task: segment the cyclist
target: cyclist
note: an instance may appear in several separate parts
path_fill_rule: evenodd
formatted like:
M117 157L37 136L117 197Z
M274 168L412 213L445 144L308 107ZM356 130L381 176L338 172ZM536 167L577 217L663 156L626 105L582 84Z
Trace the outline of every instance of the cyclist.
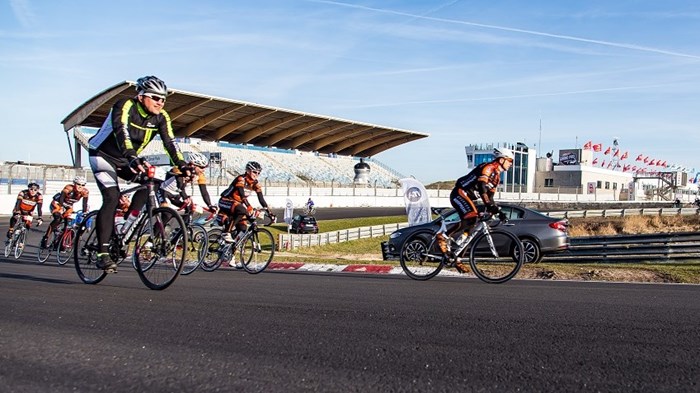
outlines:
M263 167L257 162L251 161L246 164L246 169L245 173L236 177L226 190L223 191L218 202L220 210L216 221L225 225L223 229L224 233L222 237L226 242L230 243L234 242L234 236L230 235L234 227L239 232L244 232L247 228L247 216L252 211L252 207L247 198L253 192L257 193L258 200L261 206L269 211L268 205L265 200L263 195L262 188L258 181L258 177ZM233 260L229 263L234 264Z
M314 208L315 205L312 199L310 197L305 205L307 212L312 212Z
M82 176L76 176L73 181L73 184L68 184L58 193L54 195L51 204L51 211L53 218L41 240L41 248L48 248L48 238L56 229L64 218L68 218L73 211L73 204L83 198L83 212L89 211L88 202L89 191L86 187L86 178Z
M19 192L16 202L12 212L12 216L10 220L9 227L7 234L8 242L14 232L14 226L20 217L31 216L35 208L37 209L38 217L38 226L42 224L42 210L43 197L40 191L39 193L40 186L36 183L32 182L28 184L28 188Z
M117 263L111 260L108 250L110 238L114 229L115 213L120 197L117 179L131 180L144 171L144 163L138 156L155 135L159 135L172 162L181 169L183 173L190 175L182 154L174 141L174 135L170 117L163 108L168 94L167 85L155 76L147 76L138 79L136 83L136 97L117 100L99 131L89 141L89 161L104 202L96 217L96 227L97 237L100 247L96 265L109 273L116 272ZM134 221L145 204L148 196L148 190L140 190L133 195L127 222Z
M202 198L212 213L218 212L218 207L211 203L211 199L206 186L207 182L204 170L208 165L209 161L203 154L196 152L190 152L188 158L188 166L193 174L192 176L183 176L178 167L173 167L166 175L166 179L161 185L158 191L159 200L162 204L166 198L174 205L180 208L185 207L185 209L189 209L191 205L191 197L186 194L186 186L192 182L197 182Z
M437 236L438 244L442 251L448 258L452 258L448 236L453 237L460 232L467 236L477 223L478 212L474 202L480 197L485 205L488 213L497 214L502 221L505 217L493 198L500 180L500 173L509 169L513 165L514 155L512 150L505 148L496 148L493 153L494 160L480 164L467 174L458 179L450 195L450 203L460 215L461 221L445 233L440 232ZM456 267L462 271L466 271L466 267L457 261Z

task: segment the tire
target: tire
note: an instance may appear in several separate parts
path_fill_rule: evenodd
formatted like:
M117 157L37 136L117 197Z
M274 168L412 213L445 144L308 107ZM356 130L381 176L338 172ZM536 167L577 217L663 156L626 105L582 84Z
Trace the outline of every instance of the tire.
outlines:
M181 274L184 275L188 275L194 272L202 263L206 254L208 243L208 238L206 229L201 225L193 224L188 227L188 235L187 254Z
M20 232L17 237L14 248L14 255L15 259L19 259L24 251L26 238L26 229L21 231Z
M13 236L9 238L6 242L4 249L4 257L7 258L11 253L14 245L13 242L14 238L14 234L11 235Z
M400 264L405 274L409 277L415 280L427 280L437 275L443 269L443 255L437 244L434 234L426 232L420 232L412 235L407 238L402 245L400 255Z
M138 235L135 240L135 244L132 256L136 270L141 280L149 289L158 290L164 290L175 281L182 271L187 253L187 229L181 216L175 211L168 207L160 207L152 210L153 223L144 218L140 223L140 227L136 229Z
M40 243L38 247L37 248L37 258L39 263L42 264L46 262L50 256L53 250L52 246L54 245L52 240L48 245L48 247L44 248L45 247L41 247L41 240ZM55 237L52 234L52 238Z
M542 258L542 254L539 245L532 239L526 238L520 240L523 246L524 256L524 263L536 263L540 262ZM517 255L514 254L513 257L517 259Z
M77 230L74 242L73 252L74 262L77 274L82 281L87 284L96 284L102 281L108 275L104 271L96 266L97 258L97 254L99 250L99 246L96 234L96 219L97 211L93 211L86 215Z
M258 228L252 232L243 240L243 244L240 248L240 257L245 271L252 274L256 274L265 270L273 258L275 250L275 243L274 238L271 232L264 228Z
M208 244L206 248L206 252L201 264L201 267L203 271L211 272L219 268L221 261L219 257L219 251L223 244L219 241L223 231L219 228L214 228L207 231L208 240Z
M501 231L491 231L493 232L479 234L472 242L469 253L469 259L471 270L478 278L487 283L503 283L511 279L518 273L524 262L524 257L523 246L521 242L516 236L509 232ZM494 254L491 244L493 244L496 252Z
M67 263L73 253L73 247L75 238L76 230L73 228L68 228L64 230L62 237L61 236L57 251L57 261L59 265L63 265Z

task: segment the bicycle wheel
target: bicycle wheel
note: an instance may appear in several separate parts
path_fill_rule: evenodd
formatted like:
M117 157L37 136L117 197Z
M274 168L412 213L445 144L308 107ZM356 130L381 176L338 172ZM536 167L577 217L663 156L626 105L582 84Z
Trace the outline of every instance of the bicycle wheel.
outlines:
M14 251L14 255L15 259L19 259L23 252L25 247L26 235L26 230L22 230L18 235L15 244Z
M274 238L271 232L264 228L258 228L253 231L245 238L243 239L243 243L240 248L240 257L244 270L252 274L256 274L265 270L273 258L275 249L275 243Z
M223 245L220 239L222 234L222 230L218 228L214 228L207 231L208 240L208 244L206 248L206 252L201 264L202 271L212 272L220 267L222 261L219 257L219 254L222 249Z
M52 233L52 241L47 243L47 247L42 247L41 244L41 240L38 249L37 254L38 262L41 264L45 263L48 258L50 257L55 241L55 237Z
M67 263L71 256L72 256L76 230L73 228L67 228L64 232L59 241L57 252L57 261L59 265L63 265Z
M443 269L443 255L437 243L435 235L429 232L419 232L408 237L402 246L400 256L400 264L405 274L409 277L415 280L427 280L437 275Z
M500 231L494 231L489 233L481 233L474 239L469 254L469 260L472 271L478 278L487 283L502 283L508 281L516 275L522 266L524 261L523 245L517 237L510 232Z
M97 258L97 254L99 250L99 243L97 239L96 229L96 219L97 211L93 211L86 215L77 230L74 241L73 254L76 271L81 281L87 284L96 284L103 280L107 274L101 269L96 266Z
M14 241L14 234L12 234L12 237L6 240L4 251L4 257L8 258L11 253L14 246L13 239Z
M186 275L190 274L198 268L204 259L207 251L208 242L208 238L206 230L203 226L197 224L193 224L188 227L188 238L186 259L181 274Z
M168 207L159 207L152 210L152 220L143 220L137 231L139 235L136 240L132 256L137 272L143 283L149 288L155 290L163 290L173 283L182 270L186 256L187 246L187 231L183 220L177 212Z

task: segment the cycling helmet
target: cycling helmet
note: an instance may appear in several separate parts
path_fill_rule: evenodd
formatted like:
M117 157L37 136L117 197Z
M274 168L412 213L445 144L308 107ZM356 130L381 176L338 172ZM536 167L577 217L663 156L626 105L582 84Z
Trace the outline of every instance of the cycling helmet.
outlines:
M77 176L73 179L73 183L74 183L81 186L85 186L86 184L86 178L83 176Z
M198 152L190 152L188 156L188 158L189 162L193 164L195 166L203 168L207 167L209 163L209 160L202 154Z
M27 185L28 189L30 189L39 190L40 188L39 184L35 183L36 182L32 182Z
M251 161L246 164L246 171L251 170L249 171L259 172L262 170L262 166L257 162L255 161Z
M495 159L502 158L508 159L512 161L513 159L514 161L514 154L512 150L511 149L503 148L495 148L493 152Z
M144 76L146 77L139 78L136 83L136 89L139 95L149 93L164 97L167 97L168 91L166 84L158 78L154 76Z

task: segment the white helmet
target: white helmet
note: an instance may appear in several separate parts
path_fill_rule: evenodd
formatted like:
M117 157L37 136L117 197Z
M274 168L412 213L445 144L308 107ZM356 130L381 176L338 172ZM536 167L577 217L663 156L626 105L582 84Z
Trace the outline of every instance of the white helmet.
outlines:
M209 160L202 154L198 152L191 152L188 154L188 158L189 162L198 167L204 168L208 166L209 162Z
M493 152L495 159L502 158L508 159L512 161L513 159L514 161L514 153L511 149L505 148L495 148Z
M77 176L73 179L73 183L74 183L81 186L85 186L86 184L86 178L83 176Z
M160 96L164 98L168 96L168 90L166 85L163 81L158 78L154 76L144 76L146 77L139 78L136 83L136 89L139 95L149 94L154 94Z

